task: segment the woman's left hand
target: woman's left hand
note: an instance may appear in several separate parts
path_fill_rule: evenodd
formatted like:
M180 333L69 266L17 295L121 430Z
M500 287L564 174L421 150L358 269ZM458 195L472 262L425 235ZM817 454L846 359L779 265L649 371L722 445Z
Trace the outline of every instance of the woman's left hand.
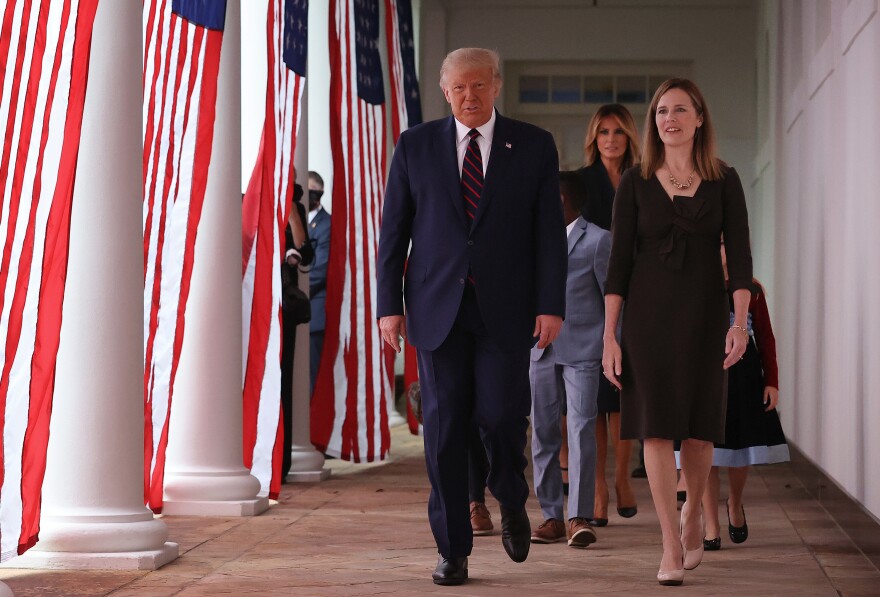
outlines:
M739 361L743 356L745 352L747 344L748 335L738 328L731 327L728 331L725 346L725 354L727 355L724 361L723 368L728 369Z
M764 402L767 406L766 405L765 411L773 410L777 407L778 401L778 389L772 386L766 386L764 389Z

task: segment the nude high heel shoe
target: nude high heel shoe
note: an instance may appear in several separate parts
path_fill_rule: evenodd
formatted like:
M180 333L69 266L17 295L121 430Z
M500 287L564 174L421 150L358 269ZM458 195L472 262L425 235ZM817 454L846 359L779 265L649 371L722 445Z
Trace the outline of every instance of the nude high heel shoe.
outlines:
M667 586L679 586L683 584L684 576L684 567L675 570L663 571L662 569L658 570L657 579L660 585ZM683 563L687 553L682 543L682 563Z
M667 586L679 586L683 584L684 576L684 569L682 569L667 571L659 570L657 574L657 579L660 585Z
M704 553L703 537L698 548L691 550L686 549L682 538L682 546L684 553L683 560L683 566L685 570L692 570L698 567L702 560ZM687 501L682 507L682 515L680 523L680 532L683 531L683 513L686 505L688 505ZM703 535L705 535L703 515L701 511L700 518L700 524L703 531Z

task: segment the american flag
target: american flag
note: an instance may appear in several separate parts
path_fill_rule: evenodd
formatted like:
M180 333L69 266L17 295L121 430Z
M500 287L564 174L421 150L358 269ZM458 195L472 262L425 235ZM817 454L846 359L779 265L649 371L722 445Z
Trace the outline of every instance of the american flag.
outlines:
M269 0L268 5L267 38L267 80L265 120L257 160L242 205L243 291L243 385L244 464L261 483L262 493L277 499L281 484L282 439L281 400L281 264L284 254L285 230L294 194L294 157L302 94L305 82L308 1L304 0Z
M173 388L181 351L196 239L205 193L208 169L211 158L222 34L226 10L226 0L145 0L144 5L144 69L143 140L144 358L145 442L145 501L155 513L162 510L165 456Z
M422 122L419 88L415 66L415 50L411 0L385 0L386 8L386 37L388 50L391 85L392 127L393 140L395 144L402 131ZM412 385L418 381L417 352L413 346L407 343L404 349L404 381L405 395L409 395ZM417 435L419 425L407 400L407 421L411 432Z
M332 208L333 224L328 268L325 343L312 400L311 439L318 449L331 455L356 461L382 459L387 453L390 441L386 404L392 390L393 356L382 341L375 318L375 278L378 234L386 174L386 154L387 144L383 81L378 45L379 23L379 0L332 0L330 4L330 31L331 101L330 137L334 168Z
M0 271L0 431L0 562L22 553L36 543L39 529L41 490L44 474L68 254L70 216L88 70L89 52L97 0L42 2L7 0L0 27L0 119L4 129L0 167L0 235L3 250Z

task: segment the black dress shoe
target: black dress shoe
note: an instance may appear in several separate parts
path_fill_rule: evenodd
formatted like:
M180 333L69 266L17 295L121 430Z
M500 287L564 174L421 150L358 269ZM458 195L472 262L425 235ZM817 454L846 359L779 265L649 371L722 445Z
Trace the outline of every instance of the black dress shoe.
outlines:
M595 527L603 527L607 526L608 522L608 518L587 518L588 522Z
M721 546L721 537L717 537L713 539L703 539L703 545L705 551L716 551L720 550Z
M638 511L636 506L631 507L618 507L617 511L620 516L624 518L631 518L635 516Z
M747 540L749 532L745 516L744 508L741 505L743 517L743 525L740 527L733 526L730 521L729 505L728 508L728 518L729 524L728 529L730 538L733 543L738 544L745 542Z
M444 558L441 556L435 569L432 575L433 583L440 585L460 585L466 582L468 577L467 562L467 557L462 557Z
M507 554L515 562L520 563L525 561L529 553L531 532L529 519L525 509L518 511L510 511L502 507L501 512L501 533L502 543Z

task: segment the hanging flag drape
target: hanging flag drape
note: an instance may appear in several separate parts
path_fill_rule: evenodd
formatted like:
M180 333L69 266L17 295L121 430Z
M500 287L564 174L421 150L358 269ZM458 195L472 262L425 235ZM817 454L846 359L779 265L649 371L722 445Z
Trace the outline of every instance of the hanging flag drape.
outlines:
M284 254L284 232L292 204L295 182L293 161L305 78L308 4L306 0L269 0L267 27L267 83L264 125L257 160L242 204L243 328L243 420L244 464L261 483L261 494L276 500L282 483L281 474L283 424L281 420L281 264Z
M411 0L385 0L386 14L386 38L388 51L391 95L392 133L395 145L402 131L422 122L419 88L415 65L415 50ZM413 385L418 382L417 357L417 350L406 341L404 349L404 395L408 397L414 389ZM407 399L407 421L411 433L418 434L419 424L415 417L409 400Z
M143 211L144 287L144 391L145 425L144 445L145 501L154 512L162 512L164 469L173 389L183 340L186 308L190 287L196 238L204 199L212 148L222 34L226 10L226 0L145 0L144 5Z
M378 45L379 23L379 0L331 0L330 5L330 138L334 167L332 207L333 223L328 269L325 342L311 407L311 440L319 450L331 455L358 462L385 458L390 441L386 405L390 393L393 373L392 360L381 338L375 316L375 279L378 232L386 177L387 147L383 81Z
M0 126L4 126L0 159L0 244L3 248L0 269L0 433L0 562L30 549L38 539L42 483L44 475L68 255L70 215L87 80L89 53L97 0L38 2L26 0L7 0L0 25Z

